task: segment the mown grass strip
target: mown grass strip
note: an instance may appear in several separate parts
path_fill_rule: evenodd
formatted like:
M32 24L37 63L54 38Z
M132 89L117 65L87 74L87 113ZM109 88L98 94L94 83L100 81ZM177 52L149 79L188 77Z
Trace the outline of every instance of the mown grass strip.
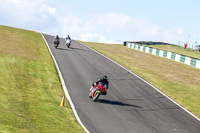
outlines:
M85 132L83 128L79 125L74 116L73 113L68 104L65 105L65 107L60 107L60 103L64 94L53 62L46 47L41 35L32 31L23 30L4 26L0 26L0 94L0 132L18 132L22 133L35 132L70 132L77 133L81 132Z
M130 70L149 82L157 88L159 89L178 103L195 115L200 119L200 70L191 66L187 66L187 65L153 55L147 54L143 52L137 51L121 45L96 43L86 42L81 42L98 51Z

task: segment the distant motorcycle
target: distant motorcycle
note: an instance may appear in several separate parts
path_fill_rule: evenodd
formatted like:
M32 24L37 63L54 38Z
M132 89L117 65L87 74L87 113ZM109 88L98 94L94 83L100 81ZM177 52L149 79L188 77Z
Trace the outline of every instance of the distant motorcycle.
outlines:
M57 50L58 45L59 47L60 41L58 39L54 39L54 46Z
M71 44L71 39L66 39L66 46L69 48Z
M94 87L90 90L89 97L93 99L93 101L95 101L100 97L101 93L106 91L106 84L102 83L104 82L100 82L96 85L98 86L92 86Z

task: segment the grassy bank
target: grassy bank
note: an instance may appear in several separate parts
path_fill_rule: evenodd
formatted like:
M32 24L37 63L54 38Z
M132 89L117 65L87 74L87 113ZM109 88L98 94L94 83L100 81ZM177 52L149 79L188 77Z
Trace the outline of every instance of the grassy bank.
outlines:
M200 70L196 68L180 63L170 60L142 52L131 49L122 45L116 45L95 43L81 42L100 52L128 69L135 73L149 82L166 94L195 115L200 118Z
M54 64L51 58L43 40L40 34L32 31L22 30L14 28L4 26L0 26L0 94L0 132L18 132L22 133L35 132L53 132L51 133L60 132L71 132L75 133L84 132L81 126L79 125L74 116L73 113L68 104L65 105L65 107L60 107L60 103L63 95L64 95Z

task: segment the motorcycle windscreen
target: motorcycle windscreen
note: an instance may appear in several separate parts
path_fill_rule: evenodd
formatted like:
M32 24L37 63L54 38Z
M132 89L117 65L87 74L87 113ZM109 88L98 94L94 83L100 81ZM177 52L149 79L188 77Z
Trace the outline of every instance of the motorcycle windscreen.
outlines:
M66 43L70 43L70 40L68 39L67 38Z

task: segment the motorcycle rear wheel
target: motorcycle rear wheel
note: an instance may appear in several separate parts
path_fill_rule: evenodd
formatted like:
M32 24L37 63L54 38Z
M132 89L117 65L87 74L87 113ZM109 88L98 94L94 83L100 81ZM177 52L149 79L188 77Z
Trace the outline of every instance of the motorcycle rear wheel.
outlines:
M70 44L67 44L68 49L70 46Z
M57 50L58 45L56 44L54 44L54 46Z

